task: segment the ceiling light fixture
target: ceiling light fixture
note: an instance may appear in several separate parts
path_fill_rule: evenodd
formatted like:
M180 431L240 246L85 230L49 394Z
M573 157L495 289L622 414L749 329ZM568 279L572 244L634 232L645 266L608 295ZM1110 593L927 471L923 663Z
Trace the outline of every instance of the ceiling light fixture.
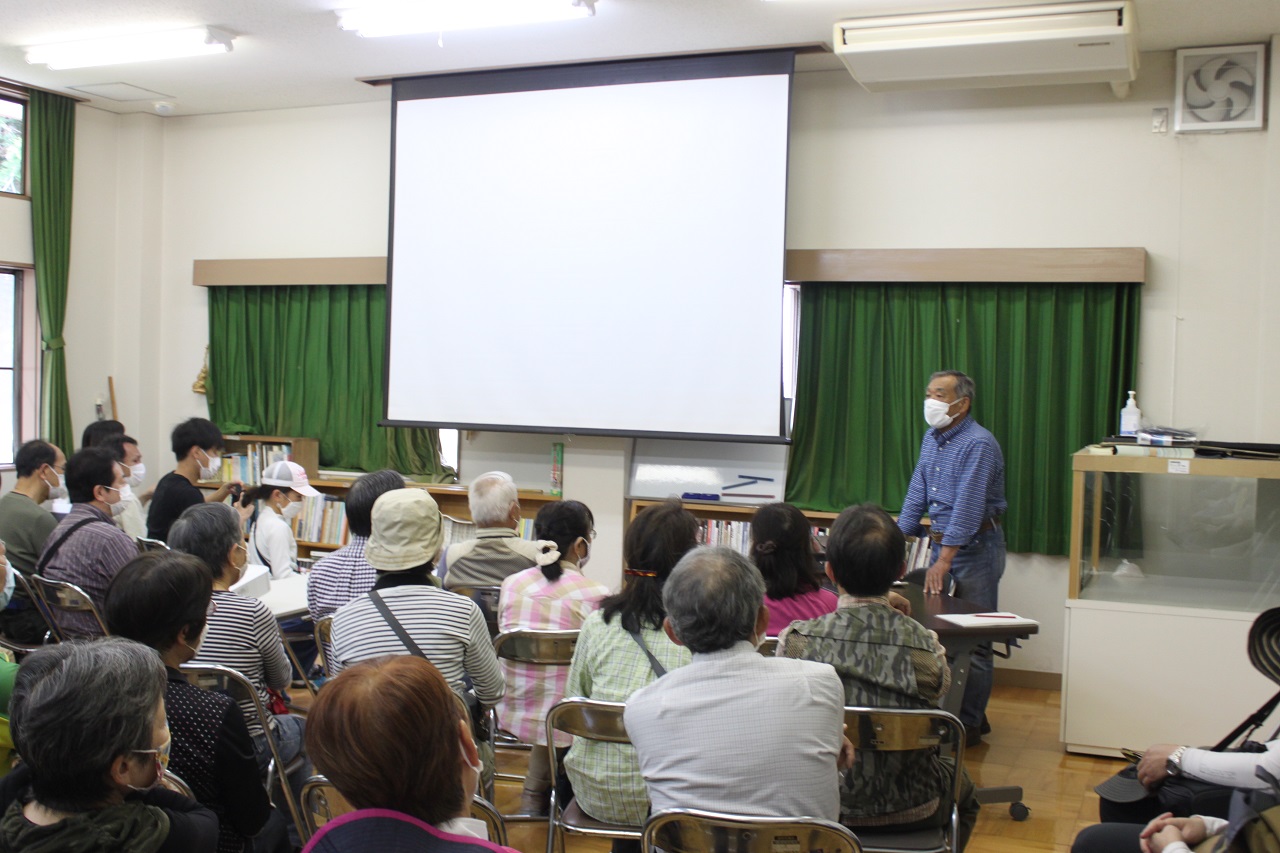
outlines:
M357 31L360 36L373 37L498 27L576 19L594 15L595 0L413 0L413 2L376 3L337 12L340 29Z
M69 42L31 46L26 49L26 61L32 64L44 64L53 70L131 63L144 61L231 52L234 35L216 28L203 26L177 30L128 34Z

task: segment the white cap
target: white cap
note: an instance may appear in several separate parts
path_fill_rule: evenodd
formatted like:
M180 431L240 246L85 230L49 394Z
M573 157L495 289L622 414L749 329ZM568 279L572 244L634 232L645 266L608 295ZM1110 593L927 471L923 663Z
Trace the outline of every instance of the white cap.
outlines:
M263 471L261 484L291 489L307 497L316 497L322 494L309 484L309 479L304 469L298 464L288 461L282 461L273 464Z

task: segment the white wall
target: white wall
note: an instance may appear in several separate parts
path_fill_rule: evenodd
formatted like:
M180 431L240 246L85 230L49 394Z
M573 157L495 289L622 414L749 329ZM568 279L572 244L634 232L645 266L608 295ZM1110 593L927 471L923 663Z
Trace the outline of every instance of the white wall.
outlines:
M1151 108L1171 105L1172 55L1143 54L1142 76L1128 100L1118 101L1101 85L970 92L873 95L863 92L844 71L798 74L792 124L788 238L789 248L1141 246L1150 252L1150 273L1143 297L1139 398L1145 413L1157 421L1202 427L1218 439L1273 440L1280 399L1267 382L1280 345L1268 322L1280 300L1266 284L1280 267L1280 247L1271 245L1280 209L1279 141L1273 132L1181 137L1151 134ZM386 103L183 118L115 117L80 108L72 309L68 316L70 377L78 430L109 371L130 388L122 418L142 439L155 476L168 469L167 432L178 419L207 412L203 398L190 392L207 340L206 294L190 284L194 259L383 255L386 249L390 109ZM601 579L616 579L628 461L625 442L577 440L578 455L566 449L566 494L586 500L597 514ZM1042 620L1043 632L1010 665L1020 668L1060 672L1066 560L1012 555L1002 604ZM541 470L548 438L486 436L486 453L506 447L518 464ZM4 229L0 226L0 259L22 260L6 255Z

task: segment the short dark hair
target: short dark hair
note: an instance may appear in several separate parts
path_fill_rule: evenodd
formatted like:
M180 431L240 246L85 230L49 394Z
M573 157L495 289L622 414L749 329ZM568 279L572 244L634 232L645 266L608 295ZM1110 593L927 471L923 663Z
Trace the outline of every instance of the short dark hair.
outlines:
M535 518L534 527L535 537L540 540L554 541L557 549L563 557L579 538L586 538L589 542L594 528L594 518L588 507L581 502L573 500L561 500L542 505ZM556 582L563 573L562 567L557 562L550 565L542 566L542 572L547 581Z
M138 447L138 443L136 439L123 433L119 433L107 437L97 445L111 453L118 461L123 463L125 456L125 445L130 444Z
M108 438L113 435L123 433L126 429L121 422L114 420L96 420L87 425L83 431L82 436L81 449L99 446Z
M66 484L71 503L86 503L94 500L93 489L98 486L113 487L116 477L117 462L108 451L100 447L93 447L78 451L66 461Z
M624 537L623 554L625 568L645 575L632 574L625 577L623 589L602 601L602 618L607 625L615 615L620 615L623 629L635 633L644 628L661 629L666 612L662 599L662 589L672 569L687 552L697 546L699 525L697 519L683 507L679 500L674 498L641 510L629 524Z
M887 512L873 504L863 504L849 507L842 511L830 529L826 552L835 580L844 591L854 596L875 596L884 595L901 574L905 558L905 536Z
M404 476L398 472L390 469L384 469L365 474L358 478L349 489L345 501L347 522L351 534L367 537L371 536L372 522L371 515L374 503L381 495L393 490L406 487Z
M726 547L699 547L687 553L672 571L663 591L663 598L672 632L692 653L707 653L731 648L736 642L752 639L763 602L765 586L759 571L743 554Z
M56 461L57 449L47 441L36 439L24 443L19 449L15 457L14 463L17 476L21 478L29 477L45 465L53 465Z
M171 443L173 452L177 461L182 461L193 446L206 451L224 446L224 440L220 429L211 420L195 417L176 425L171 434Z
M163 653L173 646L184 627L192 637L203 630L212 593L213 573L203 561L191 555L175 551L157 551L140 555L124 566L111 581L104 598L104 617L110 634L135 640Z
M136 750L151 750L155 718L166 686L166 672L156 652L124 638L106 637L90 641L70 641L37 648L26 657L16 675L9 710L12 739L32 772L32 789L37 801L48 808L79 812L99 806L111 792L110 767L118 757Z
M751 557L764 578L769 599L780 600L818 590L821 586L821 578L812 545L812 531L808 520L798 508L786 503L772 503L759 507L753 516L750 529Z
M230 505L219 502L203 502L188 507L173 524L166 543L174 550L195 556L205 563L215 578L222 575L232 547L243 542L243 532L239 515Z

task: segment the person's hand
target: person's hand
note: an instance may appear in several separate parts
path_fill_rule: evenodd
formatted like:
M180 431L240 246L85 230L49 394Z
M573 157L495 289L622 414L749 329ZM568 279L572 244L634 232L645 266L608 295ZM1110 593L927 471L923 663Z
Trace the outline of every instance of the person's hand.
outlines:
M243 491L243 482L239 480L232 480L221 484L206 500L211 502L214 501L223 501L232 494L233 488L237 495Z
M1175 744L1154 744L1146 750L1137 766L1137 779L1149 790L1156 787L1167 779L1167 759L1179 746Z
M842 743L838 754L837 765L838 770L844 771L852 768L856 762L856 750L852 743L847 737L842 734Z
M1150 821L1139 834L1139 842L1143 853L1161 853L1167 845L1181 840L1189 846L1193 846L1205 840L1207 833L1206 826L1200 817L1176 818L1169 811Z
M888 594L888 601L891 607L905 616L911 616L911 605L909 600L903 596L891 590Z
M945 579L951 568L951 560L940 556L929 569L926 575L924 587L926 594L937 595L942 593Z

